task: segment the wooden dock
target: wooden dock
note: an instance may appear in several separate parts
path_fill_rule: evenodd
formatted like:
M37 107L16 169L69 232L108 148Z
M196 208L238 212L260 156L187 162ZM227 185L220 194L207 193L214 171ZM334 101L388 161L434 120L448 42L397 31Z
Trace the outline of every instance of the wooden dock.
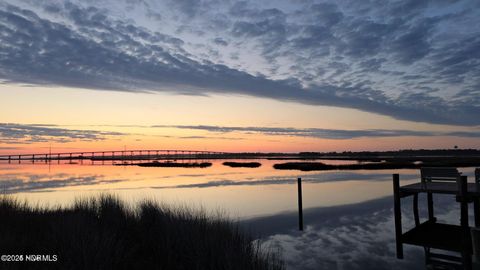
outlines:
M468 217L468 204L473 202L474 206L475 227L480 227L480 183L467 183L467 176L459 176L456 182L434 182L426 183L422 182L400 186L400 178L398 174L394 174L393 179L394 201L394 209L397 258L403 259L403 245L407 244L424 247L426 259L426 263L438 264L447 267L453 267L448 269L461 269L472 270L472 242ZM448 194L452 195L452 203L458 203L460 206L460 224L445 224L437 222L434 212L433 197L434 194ZM411 195L413 199L413 212L415 227L404 233L402 231L402 223L401 198L410 197ZM427 200L428 216L425 222L421 222L418 207L418 198L419 194L427 194ZM431 249L450 252L460 253L459 257L432 251Z

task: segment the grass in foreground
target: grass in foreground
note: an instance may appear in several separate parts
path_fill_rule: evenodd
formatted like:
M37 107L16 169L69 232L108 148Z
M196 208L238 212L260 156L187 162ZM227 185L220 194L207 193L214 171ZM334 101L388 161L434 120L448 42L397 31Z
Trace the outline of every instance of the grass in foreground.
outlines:
M58 262L0 262L0 269L183 269L187 270L200 269L285 269L276 252L262 250L258 245L233 222L220 216L209 216L203 212L180 207L172 208L149 201L142 202L134 210L112 195L102 195L94 198L76 200L72 207L51 209L30 206L26 203L7 196L0 197L0 254L23 254L58 255Z

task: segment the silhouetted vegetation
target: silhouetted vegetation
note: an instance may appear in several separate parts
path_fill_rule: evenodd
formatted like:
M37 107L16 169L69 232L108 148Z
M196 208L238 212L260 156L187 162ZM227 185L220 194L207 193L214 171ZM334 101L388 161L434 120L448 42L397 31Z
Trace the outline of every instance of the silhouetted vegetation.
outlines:
M262 158L271 159L332 159L357 160L368 161L385 158L411 158L444 157L456 157L460 158L469 157L480 157L480 150L476 149L460 149L457 148L453 149L410 149L387 151L354 151L332 152L311 152L289 153L283 153L273 152L269 153L255 152L231 153L224 153L216 155L214 158L231 159L258 159Z
M473 167L480 166L480 159L474 158L454 158L450 159L446 158L434 158L421 161L399 158L401 159L388 159L388 161L383 160L383 162L349 164L331 165L333 164L326 164L319 162L291 162L276 164L272 165L275 169L290 170L312 171L315 170L370 170L393 169L412 169L424 167Z
M231 167L241 167L256 168L261 166L261 163L257 162L224 162L223 165Z
M58 262L0 262L1 269L210 269L283 269L284 267L276 252L261 250L257 242L252 242L252 238L239 229L237 224L219 214L212 216L202 211L195 211L182 207L171 208L147 200L133 208L128 206L114 196L103 195L93 198L76 200L71 208L59 207L55 208L33 207L10 197L4 196L0 198L0 254L28 254L57 255Z
M154 161L152 162L132 163L126 163L114 164L117 165L134 165L142 167L173 167L192 168L204 168L212 166L212 163L208 162L173 162L169 161L165 162Z

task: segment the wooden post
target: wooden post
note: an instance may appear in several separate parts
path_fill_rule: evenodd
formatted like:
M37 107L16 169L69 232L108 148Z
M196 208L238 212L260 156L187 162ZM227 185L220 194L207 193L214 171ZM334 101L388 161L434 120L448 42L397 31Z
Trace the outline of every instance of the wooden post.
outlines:
M462 260L464 269L468 270L472 270L472 259L470 250L467 248L470 244L470 231L468 217L468 208L467 187L468 189L467 182L467 176L460 176L457 181L458 181L458 190L457 199L460 203L461 219L460 219L462 230L462 246L466 248L462 252Z
M8 156L8 163L11 163L11 156Z
M460 207L461 213L461 226L464 227L468 227L468 210L467 191L467 177L465 176L460 176L458 185L459 189L458 190L457 199L461 204L461 209Z
M480 197L476 196L473 198L474 204L474 213L475 227L480 227ZM480 168L476 168L475 171L475 192L480 192ZM479 235L480 235L480 234L476 234ZM480 240L479 243L480 245ZM480 253L479 256L480 258Z
M395 224L396 246L396 253L398 259L403 259L403 253L402 232L401 209L400 185L399 182L399 174L393 174L393 181L394 203L394 214Z
M303 231L303 214L302 197L302 189L301 178L299 178L297 179L298 187L298 208L299 214L298 212L299 224L299 230L302 231Z
M475 227L480 227L480 199L477 195L477 197L474 197L474 213Z

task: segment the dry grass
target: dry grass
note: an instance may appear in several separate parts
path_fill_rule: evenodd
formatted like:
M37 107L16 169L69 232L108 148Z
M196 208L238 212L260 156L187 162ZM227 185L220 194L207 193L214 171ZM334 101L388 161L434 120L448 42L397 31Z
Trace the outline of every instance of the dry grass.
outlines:
M115 196L109 195L102 195L97 197L76 200L72 207L64 208L44 208L30 205L7 196L0 197L0 254L58 254L58 262L14 263L0 262L0 269L183 269L187 270L200 269L272 269L285 269L276 252L261 250L259 246L253 242L251 237L241 230L236 223L220 215L212 216L200 211L179 207L172 208L149 201L145 201L133 208L129 207Z

